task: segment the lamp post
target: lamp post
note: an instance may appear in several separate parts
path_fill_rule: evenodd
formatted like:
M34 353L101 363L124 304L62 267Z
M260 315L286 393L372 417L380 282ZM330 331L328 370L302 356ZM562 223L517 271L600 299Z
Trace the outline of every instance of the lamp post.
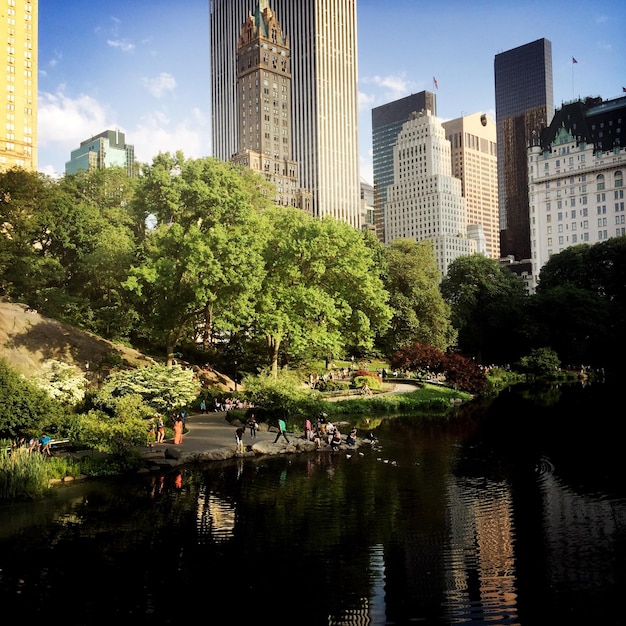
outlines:
M234 362L235 367L234 382L234 390L236 394L237 392L237 387L238 367L238 362L236 359Z

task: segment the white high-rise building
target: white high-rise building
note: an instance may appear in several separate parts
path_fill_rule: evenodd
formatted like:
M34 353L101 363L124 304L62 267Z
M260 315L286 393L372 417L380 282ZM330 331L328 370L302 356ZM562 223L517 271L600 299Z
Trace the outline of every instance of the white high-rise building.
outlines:
M531 234L532 291L538 284L541 270L553 254L557 254L572 246L583 244L591 245L626 235L626 147L623 136L623 121L626 117L626 97L604 100L599 97L589 97L565 104L557 110L550 125L542 131L528 149L528 182Z
M360 189L358 133L357 52L356 0L217 0L210 0L211 103L213 156L228 161L237 153L239 145L237 82L237 44L242 25L259 4L261 9L270 6L291 46L291 88L292 92L291 125L293 138L292 157L298 165L298 183L312 194L314 217L329 215L360 229Z
M459 179L452 176L450 141L446 139L442 123L427 110L413 113L400 132L394 148L394 182L387 187L387 202L385 206L385 244L401 237L417 241L430 240L433 244L437 265L444 277L451 262L458 257L475 253L477 249L476 241L468 237L467 213Z

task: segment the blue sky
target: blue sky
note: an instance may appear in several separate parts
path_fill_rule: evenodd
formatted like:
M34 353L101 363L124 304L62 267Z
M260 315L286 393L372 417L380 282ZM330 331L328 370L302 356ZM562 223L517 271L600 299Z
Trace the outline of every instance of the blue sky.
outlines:
M126 133L126 142L134 145L138 160L149 163L158 152L182 150L188 158L211 156L210 105L209 0L132 0L89 3L84 0L41 0L39 4L39 170L51 175L62 174L71 152L83 140L110 128ZM495 54L544 37L552 42L555 105L589 95L608 99L622 96L626 81L626 11L622 0L521 1L516 3L442 0L434 4L412 0L357 0L360 158L362 178L371 183L371 108L426 89L437 93L438 115L443 120L483 111L495 119L493 67Z

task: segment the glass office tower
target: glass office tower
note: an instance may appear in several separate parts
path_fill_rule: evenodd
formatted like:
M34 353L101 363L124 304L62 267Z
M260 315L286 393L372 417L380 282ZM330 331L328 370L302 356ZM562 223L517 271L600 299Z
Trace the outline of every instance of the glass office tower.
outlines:
M496 55L494 63L498 166L498 184L500 227L500 253L502 257L513 257L517 262L531 259L527 148L531 140L550 124L554 110L551 42L544 38Z

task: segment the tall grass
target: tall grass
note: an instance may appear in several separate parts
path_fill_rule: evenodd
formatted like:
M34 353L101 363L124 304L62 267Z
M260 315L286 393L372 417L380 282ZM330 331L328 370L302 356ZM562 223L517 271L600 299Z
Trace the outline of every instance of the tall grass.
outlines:
M6 441L1 441L0 446L0 499L34 499L42 496L48 488L51 475L49 459L40 453L29 453L25 448L7 449Z

